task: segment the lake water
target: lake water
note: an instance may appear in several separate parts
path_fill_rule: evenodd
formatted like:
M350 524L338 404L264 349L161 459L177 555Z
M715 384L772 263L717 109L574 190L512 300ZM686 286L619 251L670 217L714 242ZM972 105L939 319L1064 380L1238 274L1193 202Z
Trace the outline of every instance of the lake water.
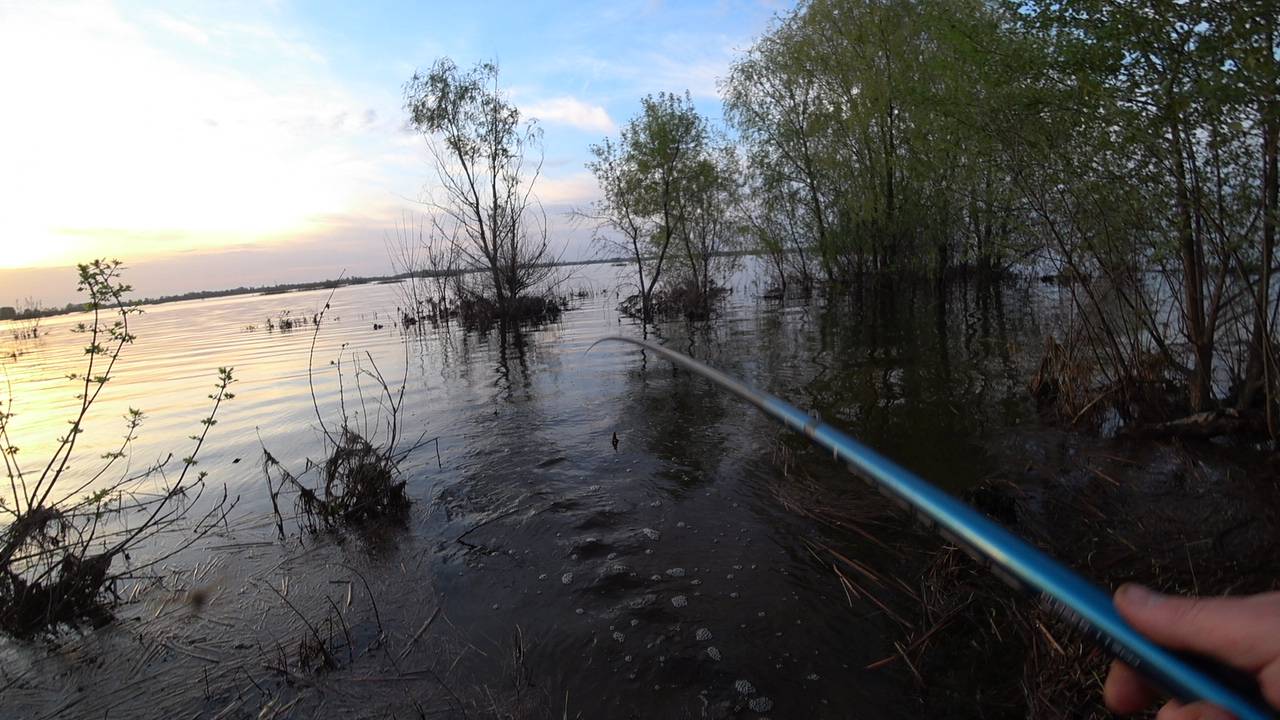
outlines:
M107 629L63 635L54 648L3 641L0 700L5 717L257 716L264 707L283 716L578 717L914 717L913 680L906 668L863 669L894 651L895 627L873 603L850 597L806 543L831 542L873 556L876 547L794 511L785 500L800 487L840 496L860 483L747 406L660 360L621 344L591 345L608 334L641 335L641 327L615 311L627 268L596 265L577 268L563 286L584 294L556 323L512 334L467 332L455 323L403 331L394 321L400 300L393 284L338 288L319 328L274 329L283 313L308 318L322 310L330 291L232 297L154 306L132 321L135 334L80 443L80 473L124 431L121 416L132 405L148 414L130 460L134 468L188 451L220 366L235 367L237 397L222 408L198 466L239 500L225 528L122 590L127 602ZM648 336L811 410L957 493L996 470L991 438L1034 417L1025 386L1057 303L1056 290L1029 285L868 287L829 299L763 300L763 282L750 266L734 275L733 292L712 322L660 322ZM312 538L291 527L289 541L277 541L261 464L263 446L296 472L322 451L315 407L335 427L344 406L355 423L379 423L378 388L366 372L375 366L393 386L406 383L401 423L407 436L439 436L402 466L414 504L404 525ZM20 342L1 366L14 396L11 435L27 459L46 455L76 406L75 387L64 378L83 361L84 336L69 332L77 317L44 320L40 340ZM327 633L338 668L312 672L299 656L300 638Z

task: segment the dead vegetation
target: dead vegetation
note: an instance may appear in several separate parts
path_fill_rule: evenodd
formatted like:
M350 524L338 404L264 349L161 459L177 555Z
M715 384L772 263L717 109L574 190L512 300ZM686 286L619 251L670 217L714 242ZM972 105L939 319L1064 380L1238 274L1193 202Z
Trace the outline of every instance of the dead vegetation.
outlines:
M786 506L827 528L807 544L812 557L832 572L850 611L881 616L895 637L886 656L865 666L871 670L904 673L914 680L926 713L935 717L1044 718L1110 718L1100 697L1110 657L1054 614L1008 586L958 548L911 524L886 500L862 484L817 483L797 467L792 451L784 448L777 454L788 474L773 490ZM1280 505L1274 472L1258 459L1245 460L1237 454L1192 455L1175 447L1145 444L1118 457L1108 445L1063 434L1046 438L1005 437L1000 443L1018 449L1023 467L1011 479L992 478L965 493L966 501L1107 589L1134 580L1169 592L1207 594L1261 592L1278 587L1265 558L1277 541L1275 509ZM1067 443L1065 448L1038 448L1031 443Z
M705 294L697 284L687 280L655 290L650 298L650 319L660 319L683 318L691 320L704 320L710 318L718 304L730 292L712 281ZM618 306L618 310L628 316L638 320L643 317L643 297L636 293L624 299Z
M88 336L86 369L69 377L80 388L78 412L42 466L31 470L21 458L8 430L17 414L12 391L0 411L0 455L5 465L9 494L0 498L0 513L8 517L0 537L0 630L16 636L28 636L87 621L98 625L109 620L117 581L136 574L180 552L222 522L234 503L224 495L200 507L207 474L191 471L222 403L231 399L232 369L220 368L216 391L208 396L213 404L199 434L191 436L194 446L176 478L166 476L167 458L139 472L130 472L123 462L145 416L134 408L126 416L126 432L116 449L102 455L98 466L72 473L77 443L126 346L134 341L128 319L141 311L125 301L130 288L119 280L123 267L119 261L96 260L79 266L79 289L88 295L91 320L77 329ZM159 556L136 562L132 556L140 546L160 534L184 529L188 534ZM124 568L115 563L123 557Z
M280 312L275 319L267 318L264 328L269 332L277 330L284 333L309 325L319 325L321 314L308 315L294 315L292 311L287 309Z
M316 472L320 478L318 488L310 487L287 469L265 447L263 463L269 490L282 536L283 520L279 507L279 497L285 489L296 493L295 510L300 523L307 531L334 530L348 524L356 524L383 517L401 515L411 504L405 492L405 480L398 475L399 458L386 446L376 446L345 424L330 444L328 457L319 464L307 458L302 475Z
M401 516L411 505L399 464L417 449L438 439L427 439L424 432L411 442L403 444L400 417L407 382L408 362L398 387L393 390L367 351L363 357L352 355L357 392L362 408L367 405L362 382L372 381L376 390L373 421L368 413L353 416L346 408L342 361L333 363L339 377L340 416L336 428L331 429L325 419L314 389L313 363L309 362L308 379L317 421L323 437L323 460L305 459L303 469L295 475L263 445L263 468L280 538L285 539L284 515L280 507L281 495L287 492L295 496L293 517L306 532L331 531L383 518ZM311 349L312 358L323 317L330 307L327 299L324 308L316 314ZM315 476L314 484L306 479Z

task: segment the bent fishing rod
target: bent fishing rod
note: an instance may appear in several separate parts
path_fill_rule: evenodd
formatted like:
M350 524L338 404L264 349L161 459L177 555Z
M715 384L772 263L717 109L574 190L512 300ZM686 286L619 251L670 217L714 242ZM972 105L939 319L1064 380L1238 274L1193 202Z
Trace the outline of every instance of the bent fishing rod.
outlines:
M1166 649L1138 632L1118 614L1110 596L1089 581L957 499L822 420L684 354L647 341L621 336L609 336L595 342L625 342L648 350L734 394L832 453L835 459L844 461L853 473L965 551L1014 588L1026 592L1094 640L1110 654L1130 666L1181 702L1208 701L1228 711L1240 720L1265 720L1280 717L1264 700L1254 679L1213 659Z

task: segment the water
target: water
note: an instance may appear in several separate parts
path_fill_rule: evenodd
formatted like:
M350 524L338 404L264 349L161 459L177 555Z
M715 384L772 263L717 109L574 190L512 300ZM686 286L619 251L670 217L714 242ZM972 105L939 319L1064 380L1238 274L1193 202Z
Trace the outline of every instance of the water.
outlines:
M237 397L221 410L198 467L240 499L226 528L123 591L132 600L106 630L63 636L57 650L8 642L3 649L0 701L9 716L257 715L262 706L299 716L360 712L371 715L648 717L652 716L915 717L913 677L901 665L868 672L863 667L894 652L897 627L872 603L847 596L827 565L816 562L805 542L833 542L869 557L884 551L797 513L783 502L800 487L835 496L858 491L850 475L741 403L625 344L591 344L605 335L642 333L614 310L626 268L588 265L565 283L588 293L555 324L506 336L445 326L404 333L395 326L395 286L350 286L334 293L312 350L314 327L267 331L267 318L313 316L329 299L329 291L225 298L156 306L134 320L137 334L82 441L82 467L121 434L111 421L133 405L149 415L131 456L133 465L186 453L219 366L235 366ZM992 473L997 463L990 438L1033 417L1024 386L1053 307L1038 287L870 287L828 300L761 301L762 284L750 267L738 273L722 313L711 323L662 322L649 336L822 415L925 476L957 492ZM439 436L439 443L419 450L404 465L414 505L405 524L335 537L276 540L260 463L263 445L295 471L322 452L316 410L334 427L344 406L355 423L379 424L374 366L393 387L406 383L401 422L408 436ZM75 317L44 322L43 337L3 364L16 398L13 440L28 458L47 452L77 402L65 377L82 359L83 337L67 332ZM298 656L299 639L313 633L331 640L338 668L316 673Z

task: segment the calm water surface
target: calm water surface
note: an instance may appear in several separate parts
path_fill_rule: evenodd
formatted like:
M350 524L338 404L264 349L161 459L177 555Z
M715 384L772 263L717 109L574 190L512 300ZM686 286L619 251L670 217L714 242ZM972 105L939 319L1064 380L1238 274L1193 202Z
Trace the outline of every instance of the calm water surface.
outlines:
M237 397L222 409L199 466L240 501L225 529L121 592L133 600L105 630L66 634L55 646L4 644L0 699L6 717L257 716L263 708L289 716L574 717L915 717L912 677L904 668L862 669L893 652L894 627L874 605L850 597L805 545L836 533L786 509L779 498L801 476L836 494L858 482L745 405L629 346L591 343L606 335L642 333L614 310L622 269L603 265L580 268L565 286L587 294L555 324L514 334L466 332L454 325L403 332L393 322L398 299L394 285L370 285L337 289L316 340L313 378L316 403L331 426L345 407L354 423L378 425L377 388L363 369L407 385L401 421L411 435L439 436L439 462L433 445L414 454L404 467L415 504L404 524L349 535L276 541L261 467L262 445L296 471L322 451L307 373L314 329L267 330L283 313L306 318L322 309L329 291L226 298L155 306L134 320L137 334L82 441L80 473L123 432L118 418L132 405L148 414L131 459L133 467L187 453L219 366L235 366ZM738 273L723 312L712 323L663 322L649 336L813 410L955 492L994 472L988 437L1032 418L1024 386L1053 307L1038 287L872 287L828 300L761 301L761 284L750 269ZM68 331L77 318L55 318L0 366L12 387L15 440L29 459L48 451L76 404L65 374L78 369L84 337ZM339 669L313 672L298 666L303 617L331 634Z

